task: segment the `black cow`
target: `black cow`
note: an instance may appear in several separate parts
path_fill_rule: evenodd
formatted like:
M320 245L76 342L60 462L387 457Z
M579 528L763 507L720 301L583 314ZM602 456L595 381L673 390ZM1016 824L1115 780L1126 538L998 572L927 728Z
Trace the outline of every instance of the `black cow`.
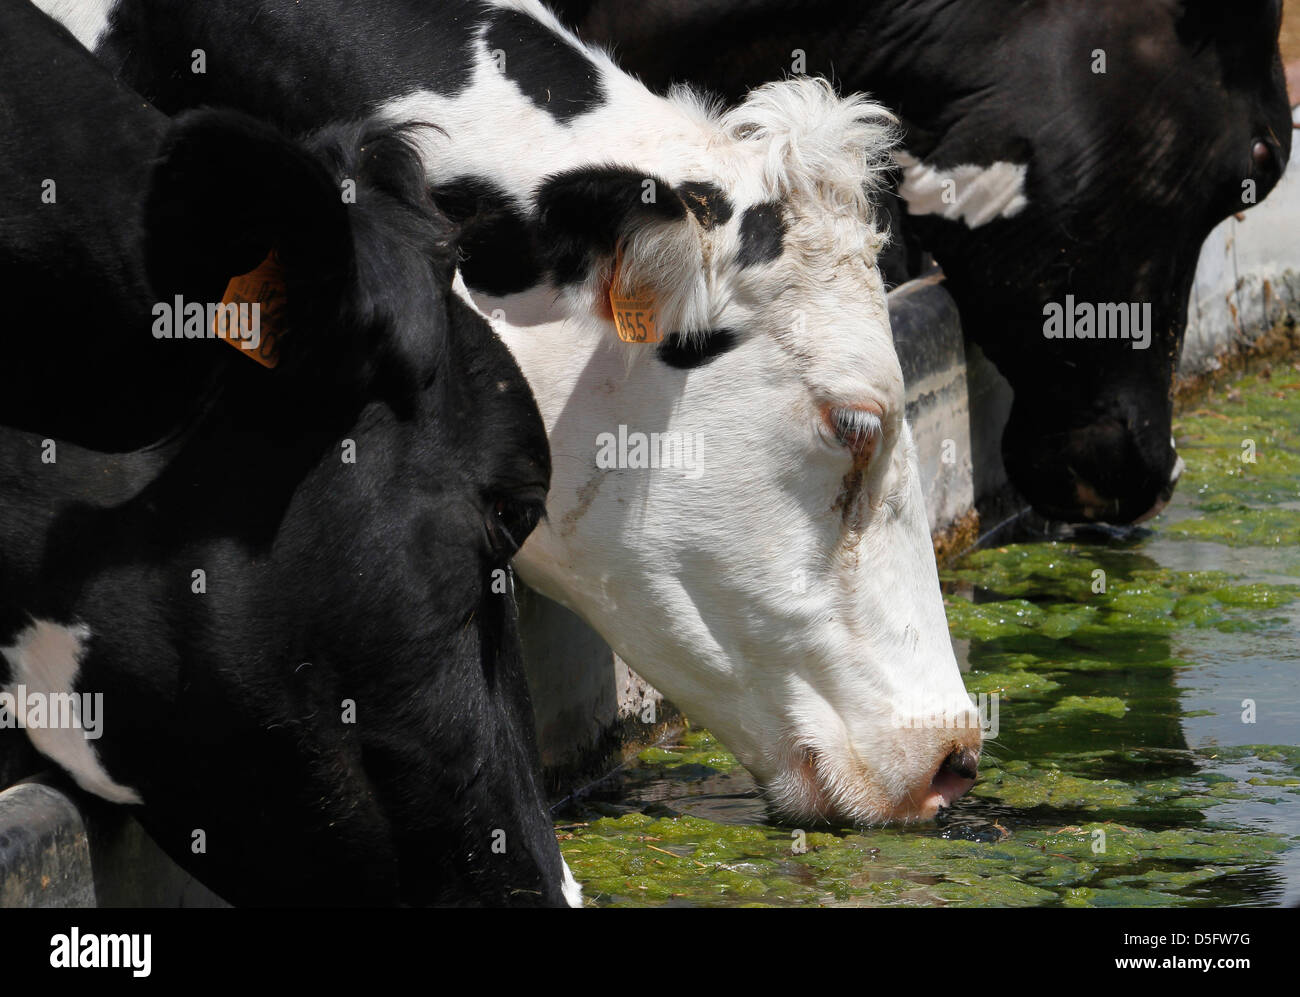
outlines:
M1180 467L1171 442L1171 394L1200 246L1216 223L1262 199L1278 181L1290 155L1291 124L1278 42L1282 0L1102 0L1029 4L1013 0L549 0L587 40L614 43L619 62L656 90L687 81L731 98L793 70L826 75L847 91L867 91L899 112L907 128L901 185L914 266L919 243L942 264L969 338L982 347L1015 389L1014 405L1003 439L1003 456L1012 480L1041 513L1056 519L1129 523L1153 513L1168 498ZM1126 338L1046 338L1064 328L1064 309L1092 310L1095 333L1105 311L1113 323L1143 321L1150 304L1147 349L1128 327ZM907 275L905 262L896 259L895 281Z
M542 422L523 376L484 320L451 287L456 251L452 226L433 209L406 132L360 124L323 131L302 145L236 112L205 110L169 120L123 88L67 33L23 0L0 0L0 98L7 135L0 157L0 293L8 304L6 354L0 368L0 715L94 794L134 807L147 830L180 864L231 902L258 904L561 904L576 898L543 804L509 582L509 560L541 514L551 469ZM265 367L238 342L165 337L169 306L220 301L228 281L270 259L281 269L255 300L279 331Z

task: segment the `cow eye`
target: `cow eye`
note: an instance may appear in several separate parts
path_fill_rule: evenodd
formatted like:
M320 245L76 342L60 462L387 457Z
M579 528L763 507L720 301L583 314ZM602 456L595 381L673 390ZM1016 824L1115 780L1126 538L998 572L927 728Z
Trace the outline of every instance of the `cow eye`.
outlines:
M1272 167L1274 158L1271 147L1267 142L1261 139L1256 139L1252 146L1252 158L1257 168L1261 170L1266 170Z
M823 421L836 442L849 450L857 464L864 465L869 461L883 433L883 428L880 415L871 408L828 406L822 410Z
M544 506L538 501L504 497L493 500L486 515L486 527L489 543L494 555L502 561L511 559L518 551L544 515Z

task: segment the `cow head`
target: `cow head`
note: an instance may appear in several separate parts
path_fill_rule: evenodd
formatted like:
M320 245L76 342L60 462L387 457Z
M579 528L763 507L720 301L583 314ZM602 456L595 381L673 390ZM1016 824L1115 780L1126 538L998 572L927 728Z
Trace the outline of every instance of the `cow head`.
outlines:
M262 124L229 112L194 112L178 118L154 172L147 212L149 270L160 293L217 301L225 281L276 253L283 272L285 307L277 367L268 370L217 344L197 343L227 368L221 394L146 495L152 531L137 557L184 549L215 578L209 602L187 601L140 626L174 637L186 681L151 738L154 749L170 734L174 751L145 766L103 750L110 769L144 771L136 786L154 835L203 879L234 900L257 902L561 903L566 876L539 788L531 714L515 627L509 562L541 515L550 472L544 430L527 383L484 319L453 286L455 232L429 201L420 164L401 129L327 129L304 148ZM197 858L174 846L188 826L220 827L226 844ZM256 812L228 812L235 797L258 802Z
M927 817L971 784L980 738L949 641L876 253L882 241L866 192L886 161L893 119L865 99L839 100L822 80L772 84L711 123L706 164L688 164L672 177L621 166L580 167L545 180L537 195L541 257L551 269L552 287L484 303L486 312L500 307L503 333L537 390L555 461L547 516L517 561L528 583L583 615L625 659L693 718L714 730L763 784L778 811L793 819L887 820ZM651 303L618 317L631 337L657 326L659 343L621 342L610 311L626 298ZM925 713L946 716L947 724L922 725Z
M1040 511L1051 518L1129 523L1156 513L1170 494L1182 467L1171 442L1171 384L1177 368L1190 291L1202 242L1217 222L1262 200L1277 182L1291 152L1291 127L1277 42L1281 0L1224 5L1206 0L1109 1L989 13L982 4L957 5L926 29L934 33L886 89L904 107L909 129L900 187L916 230L945 270L969 336L979 343L1011 383L1016 397L1002 442L1010 478ZM1115 338L1069 338L1075 328L1095 336L1103 324ZM1023 53L1013 61L989 56L993 49Z

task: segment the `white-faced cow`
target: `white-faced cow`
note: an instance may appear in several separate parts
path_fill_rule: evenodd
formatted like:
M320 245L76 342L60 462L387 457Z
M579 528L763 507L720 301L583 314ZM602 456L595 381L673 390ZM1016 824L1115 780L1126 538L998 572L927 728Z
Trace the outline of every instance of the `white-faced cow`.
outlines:
M546 421L554 468L547 515L516 562L527 583L582 614L629 663L729 745L789 817L876 820L928 817L971 784L981 737L950 646L876 255L883 240L867 194L890 155L893 118L864 98L841 99L823 81L796 79L764 87L724 112L685 92L659 98L568 33L536 2L369 3L223 0L197 5L119 0L76 24L81 38L165 110L224 101L296 128L378 112L392 122L433 121L440 130L419 133L426 172L441 204L468 228L461 272L524 370ZM206 57L203 73L190 72L196 49Z
M193 111L171 122L121 86L61 27L21 0L0 3L0 96L7 136L0 158L0 292L10 312L0 374L0 715L91 793L133 808L156 842L207 885L236 904L562 904L580 899L559 853L542 796L508 574L508 561L542 512L550 468L543 426L526 381L483 317L453 289L454 229L432 206L408 130L371 122L325 130L301 146L268 125L229 110ZM251 341L215 342L203 303L219 302L230 278L257 269L272 292L249 290L261 336L276 335L266 366L242 354Z
M1018 0L638 0L555 0L555 7L590 41L616 45L619 63L657 89L688 81L730 99L792 70L827 74L847 90L868 90L897 112L906 127L898 187L915 267L920 246L934 254L960 307L964 329L1008 378L1016 395L1001 447L1010 478L1042 514L1066 521L1134 522L1155 514L1169 497L1182 466L1171 444L1171 377L1176 370L1200 247L1215 223L1262 200L1279 180L1290 155L1292 132L1278 42L1282 0L1112 0L1028 4ZM890 273L896 280L911 275L905 252Z

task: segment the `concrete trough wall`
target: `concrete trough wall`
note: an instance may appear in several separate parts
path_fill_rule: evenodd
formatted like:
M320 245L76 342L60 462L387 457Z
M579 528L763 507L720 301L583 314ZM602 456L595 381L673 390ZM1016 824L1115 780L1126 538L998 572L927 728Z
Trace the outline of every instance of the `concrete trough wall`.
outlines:
M1300 132L1290 168L1265 202L1239 219L1229 218L1214 230L1202 250L1189 308L1189 321L1180 362L1180 373L1189 378L1218 368L1227 353L1249 351L1261 337L1289 321L1293 327L1300 318L1300 166ZM1300 106L1293 109L1294 122L1300 128Z
M87 797L63 784L61 777L32 777L0 792L0 907L220 907L229 906L165 855L127 811Z

